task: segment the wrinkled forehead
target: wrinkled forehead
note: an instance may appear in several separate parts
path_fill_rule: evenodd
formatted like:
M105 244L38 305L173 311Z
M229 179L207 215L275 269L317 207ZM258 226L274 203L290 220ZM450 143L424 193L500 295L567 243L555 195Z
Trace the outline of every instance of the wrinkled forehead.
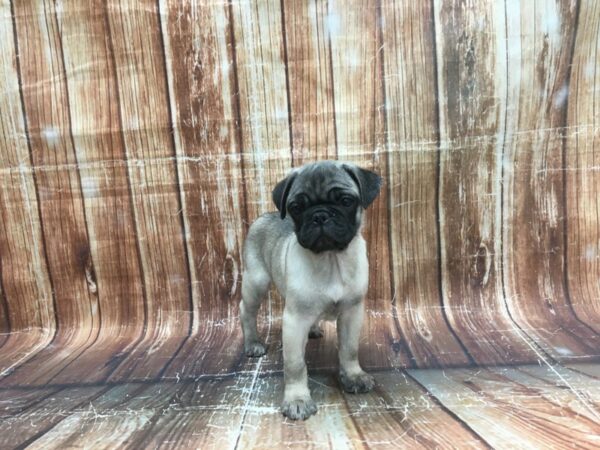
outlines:
M322 198L326 198L328 193L334 188L349 190L358 194L358 188L353 180L347 172L339 166L327 164L317 164L303 168L294 182L290 194L290 198L299 193L303 193L311 197Z

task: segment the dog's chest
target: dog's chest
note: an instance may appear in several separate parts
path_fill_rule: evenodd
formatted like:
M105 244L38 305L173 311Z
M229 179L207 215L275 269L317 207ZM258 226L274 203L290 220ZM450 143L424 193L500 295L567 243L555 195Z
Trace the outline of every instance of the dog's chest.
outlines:
M310 278L315 281L312 284L316 294L326 301L336 303L362 295L362 284L361 275L357 269L355 263L346 262L325 266L313 271Z
M296 270L292 271L295 275L290 287L296 296L312 303L319 303L324 309L340 303L357 301L365 295L368 283L368 265L366 257L366 249L361 245L351 251L343 253L333 253L310 259L301 259Z

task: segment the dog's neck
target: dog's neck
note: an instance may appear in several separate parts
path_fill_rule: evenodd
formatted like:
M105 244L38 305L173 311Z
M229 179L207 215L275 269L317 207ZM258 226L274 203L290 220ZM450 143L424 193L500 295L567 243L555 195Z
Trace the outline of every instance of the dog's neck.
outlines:
M344 250L330 250L316 253L301 247L306 257L312 262L314 266L321 266L332 267L332 265L346 265L355 259L365 248L365 242L360 229Z

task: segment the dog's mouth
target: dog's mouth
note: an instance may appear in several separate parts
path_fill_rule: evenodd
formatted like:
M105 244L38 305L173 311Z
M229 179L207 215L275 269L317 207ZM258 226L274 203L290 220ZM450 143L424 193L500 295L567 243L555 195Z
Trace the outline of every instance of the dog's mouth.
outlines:
M327 251L342 251L348 246L349 242L344 241L334 238L321 228L318 232L314 230L307 235L305 234L298 234L298 240L301 246L315 253L321 253Z

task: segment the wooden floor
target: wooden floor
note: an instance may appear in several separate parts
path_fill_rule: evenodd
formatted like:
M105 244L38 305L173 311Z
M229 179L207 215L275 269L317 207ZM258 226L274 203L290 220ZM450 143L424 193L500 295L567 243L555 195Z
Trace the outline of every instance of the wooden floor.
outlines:
M202 339L190 346L185 357L177 358L147 349L140 352L134 368L119 368L120 355L107 356L97 344L86 349L50 346L32 355L4 346L0 354L3 370L0 382L0 448L197 448L201 449L296 448L600 448L600 363L559 364L545 360L533 365L437 369L371 369L377 381L376 390L366 395L342 394L335 377L334 341L327 328L325 339L310 342L308 349L310 388L319 406L319 413L304 423L285 420L279 411L282 382L280 337L271 329L269 353L259 360L242 359L239 335L215 335L211 345L203 349ZM10 369L6 364L11 358L19 360Z

